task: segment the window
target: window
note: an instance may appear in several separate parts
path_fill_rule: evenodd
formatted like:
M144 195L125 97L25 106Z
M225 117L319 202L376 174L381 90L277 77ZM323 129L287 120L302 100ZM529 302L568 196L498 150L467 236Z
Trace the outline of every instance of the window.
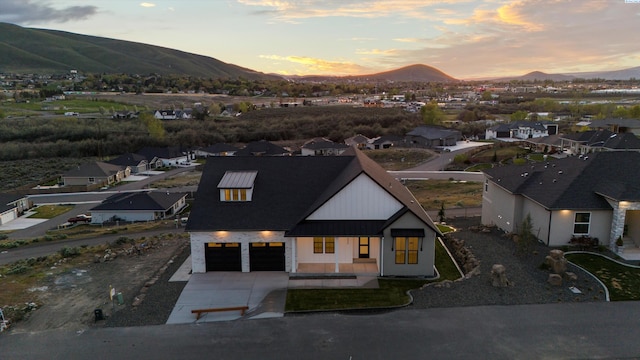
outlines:
M395 264L418 264L418 256L420 237L396 237L394 241L395 243Z
M486 179L485 182L485 184L484 188L485 192L488 191L488 179Z
M325 253L326 254L331 254L335 253L335 237L314 237L313 242L314 253L319 254Z
M95 183L95 178L93 177L89 177L88 180L89 183Z
M247 190L245 189L224 189L224 201L247 201Z
M574 234L589 234L590 220L590 213L576 213L575 215L574 228Z

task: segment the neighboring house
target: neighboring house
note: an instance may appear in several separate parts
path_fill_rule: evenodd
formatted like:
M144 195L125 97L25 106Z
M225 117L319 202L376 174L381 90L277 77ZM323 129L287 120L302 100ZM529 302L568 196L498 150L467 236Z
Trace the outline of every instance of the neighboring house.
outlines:
M68 171L62 175L63 183L66 186L81 185L111 185L119 182L131 174L131 169L127 166L125 167L100 161L96 162L82 164Z
M265 140L261 140L259 141L251 142L241 149L235 152L235 156L286 156L290 155L290 152L284 148L274 144Z
M360 150L362 150L366 149L369 144L371 140L367 137L363 135L359 134L355 135L355 136L345 139L345 144L350 147L355 147Z
M525 140L529 145L533 151L551 154L562 152L567 145L562 138L563 134L557 134L544 137L533 138Z
M99 205L91 209L91 223L98 224L116 221L137 222L152 221L162 219L173 219L186 205L186 193L173 193L167 192L153 191L151 192L141 192L119 193L108 198Z
M149 170L149 163L145 156L138 154L126 153L108 161L107 163L124 167L128 167L131 169L131 173L135 174L142 173Z
M172 167L186 164L195 159L195 152L177 147L144 147L135 153L144 156L151 165L151 169L164 166L165 167Z
M616 133L606 129L604 130L592 130L569 134L562 136L563 148L567 149L569 153L576 155L602 151L622 151L633 150L640 151L640 140L632 133Z
M301 148L301 156L327 156L340 155L350 147L345 144L337 143L324 138L315 138L303 144Z
M458 141L461 141L462 135L460 131L436 126L430 126L422 125L407 133L405 137L407 145L413 147L429 148L432 149L441 146L455 146Z
M195 152L196 157L200 157L221 156L233 156L238 151L237 147L224 143L218 143L207 147L196 149Z
M484 170L485 176L481 223L487 225L495 225L507 232L517 232L527 214L531 217L534 235L541 241L550 246L565 246L573 236L586 236L599 239L600 244L611 245L620 235L640 245L640 187L637 182L640 177L640 152L631 151L627 152L600 152L586 156L571 156L561 159L533 164L504 166Z
M593 128L604 128L616 133L632 133L637 136L640 136L640 119L625 119L619 118L616 119L593 120L590 125Z
M487 140L492 139L510 139L521 140L548 136L558 134L558 124L551 122L517 121L515 122L499 124L488 128L485 132L485 137Z
M212 157L206 163L186 229L191 235L192 269L194 273L213 271L265 271L306 272L311 265L323 265L326 273L354 272L345 268L364 261L376 265L380 276L434 276L434 242L439 232L432 221L408 189L360 151L352 148L340 156L244 157Z
M401 147L405 145L403 137L392 135L386 135L371 139L371 140L367 147L369 149L387 149L393 147Z
M154 112L154 116L156 119L165 120L174 120L178 119L178 115L175 110L155 110Z
M0 193L0 225L3 225L11 221L16 219L20 216L27 210L31 208L31 204L27 198L23 195L19 195L3 193Z

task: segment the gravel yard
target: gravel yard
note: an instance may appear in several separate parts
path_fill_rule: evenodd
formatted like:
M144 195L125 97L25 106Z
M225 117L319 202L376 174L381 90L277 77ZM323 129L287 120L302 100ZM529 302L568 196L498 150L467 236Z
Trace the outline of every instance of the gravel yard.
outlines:
M495 230L489 233L473 232L468 227L479 225L479 217L471 218L455 218L448 223L457 228L455 237L464 240L467 246L480 261L480 273L463 280L451 282L446 285L433 284L422 289L411 291L415 302L407 308L423 308L492 305L508 305L571 302L604 301L605 297L602 287L589 275L569 264L568 270L578 275L577 281L566 282L562 287L553 287L547 283L549 271L540 268L550 249L540 244L535 250L537 255L518 256L514 242L503 236L502 232ZM174 261L156 283L150 287L145 299L138 307L128 307L119 311L104 322L102 326L139 326L165 323L185 284L184 282L169 283L168 279L188 255L188 246ZM505 265L507 277L513 285L508 287L498 288L492 286L490 274L493 263ZM577 295L569 289L571 285L583 292Z
M462 306L495 305L508 305L605 301L605 292L601 285L592 277L575 266L568 264L567 271L576 273L577 281L565 281L562 286L552 286L547 282L550 271L542 267L549 252L550 248L540 244L526 255L518 255L516 244L496 228L489 233L470 231L470 227L479 225L480 221L479 217L465 219L459 217L448 222L458 230L452 237L463 240L466 246L480 262L480 273L465 279L440 285L432 284L422 289L411 291L415 301L409 308L457 307ZM491 283L491 271L493 264L505 265L507 278L512 285L507 287L493 287ZM577 294L569 290L573 286L583 293Z

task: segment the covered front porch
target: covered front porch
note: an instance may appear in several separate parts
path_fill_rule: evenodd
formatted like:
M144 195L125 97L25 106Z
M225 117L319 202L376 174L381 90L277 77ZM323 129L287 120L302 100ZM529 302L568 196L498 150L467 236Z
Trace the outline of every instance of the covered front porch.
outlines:
M351 236L338 237L326 236L324 237L296 237L292 243L294 256L291 275L302 274L307 277L313 275L331 276L364 275L378 276L380 272L379 268L380 262L380 237L361 236L357 237Z

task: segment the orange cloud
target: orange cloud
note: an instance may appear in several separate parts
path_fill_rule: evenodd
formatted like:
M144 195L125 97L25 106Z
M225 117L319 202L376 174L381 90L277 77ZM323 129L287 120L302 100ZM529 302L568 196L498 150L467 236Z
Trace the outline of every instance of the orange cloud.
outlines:
M259 57L263 59L273 60L277 62L284 61L295 64L302 65L302 68L296 71L297 74L304 75L314 74L318 75L322 74L341 75L359 74L363 72L366 68L351 62L337 61L331 61L309 57L299 56L260 55ZM290 70L284 71L280 69L279 73L291 73Z

